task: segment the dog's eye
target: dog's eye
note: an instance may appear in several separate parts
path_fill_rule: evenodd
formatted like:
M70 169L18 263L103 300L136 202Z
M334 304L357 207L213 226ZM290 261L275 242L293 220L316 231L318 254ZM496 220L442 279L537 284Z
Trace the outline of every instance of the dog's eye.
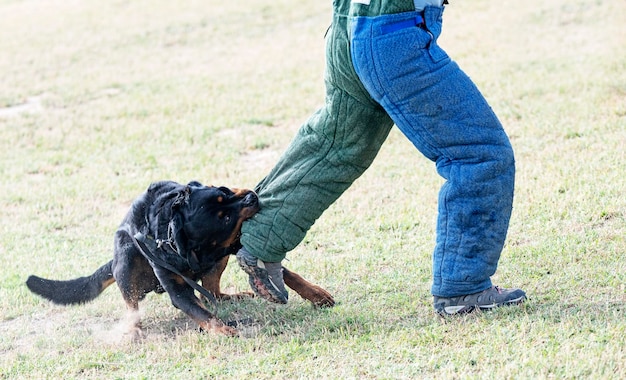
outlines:
M229 216L231 215L221 212L219 213L218 214L218 218L223 221L227 223L230 222L231 217Z

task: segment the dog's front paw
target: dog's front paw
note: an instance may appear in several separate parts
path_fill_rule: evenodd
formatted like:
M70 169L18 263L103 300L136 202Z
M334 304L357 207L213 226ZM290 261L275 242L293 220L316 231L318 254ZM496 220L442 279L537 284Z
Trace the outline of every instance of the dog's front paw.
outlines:
M315 306L322 307L332 307L335 305L335 301L332 295L324 289L320 287L316 287L315 291L315 295L314 299L310 300Z
M201 331L205 332L214 333L227 336L238 336L239 334L237 329L227 325L217 318L213 318L209 320L201 323L200 322L200 327Z
M316 285L311 285L311 286L303 290L299 293L303 298L308 300L318 307L332 307L335 305L335 301L333 297L329 292L322 288Z

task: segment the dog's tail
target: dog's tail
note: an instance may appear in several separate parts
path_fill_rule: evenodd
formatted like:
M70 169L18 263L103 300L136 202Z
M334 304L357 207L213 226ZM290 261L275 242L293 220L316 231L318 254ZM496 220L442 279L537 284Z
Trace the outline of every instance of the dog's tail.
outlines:
M75 279L63 281L46 279L31 275L26 282L27 287L34 293L39 295L55 303L64 305L85 303L94 299L101 294L104 289L115 282L112 271L112 265L113 261L110 261L95 271L92 275Z

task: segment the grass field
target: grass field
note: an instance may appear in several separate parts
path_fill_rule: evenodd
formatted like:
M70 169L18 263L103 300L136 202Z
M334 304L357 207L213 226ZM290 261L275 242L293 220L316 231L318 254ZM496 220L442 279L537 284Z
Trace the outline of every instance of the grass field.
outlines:
M257 299L221 303L219 316L225 320L245 319L239 339L203 334L163 296L151 294L142 304L145 339L131 343L120 334L125 306L115 285L90 304L78 307L57 307L30 294L23 283L29 274L61 278L87 275L111 258L112 236L132 200L154 180L167 179L251 188L270 169L301 123L323 102L323 38L330 19L331 1L137 1L129 2L0 0L0 260L0 379L29 378L264 379L563 378L626 379L626 21L626 2L604 0L452 1L446 12L441 44L477 83L503 122L516 152L518 169L513 219L495 283L525 288L530 298L524 306L446 319L435 316L429 292L437 192L442 182L431 165L395 129L372 167L323 216L298 248L289 254L289 267L332 292L339 304L331 309L316 310L293 293L289 305L279 307ZM233 291L248 290L246 275L232 262L224 275L223 286Z

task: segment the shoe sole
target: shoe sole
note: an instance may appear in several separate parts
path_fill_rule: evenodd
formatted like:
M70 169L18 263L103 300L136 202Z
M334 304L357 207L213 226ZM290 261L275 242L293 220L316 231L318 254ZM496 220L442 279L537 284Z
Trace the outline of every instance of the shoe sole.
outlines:
M526 296L520 296L520 297L504 302L500 304L495 303L487 305L466 305L446 306L440 309L436 309L437 313L443 316L449 315L464 314L470 313L475 310L491 310L495 308L503 306L516 305L522 303L526 298Z
M237 257L239 265L249 276L249 284L256 295L270 302L282 304L287 304L288 299L280 294L282 293L271 280L268 275L266 270L255 265L248 264L244 258ZM268 280L266 282L262 279Z

